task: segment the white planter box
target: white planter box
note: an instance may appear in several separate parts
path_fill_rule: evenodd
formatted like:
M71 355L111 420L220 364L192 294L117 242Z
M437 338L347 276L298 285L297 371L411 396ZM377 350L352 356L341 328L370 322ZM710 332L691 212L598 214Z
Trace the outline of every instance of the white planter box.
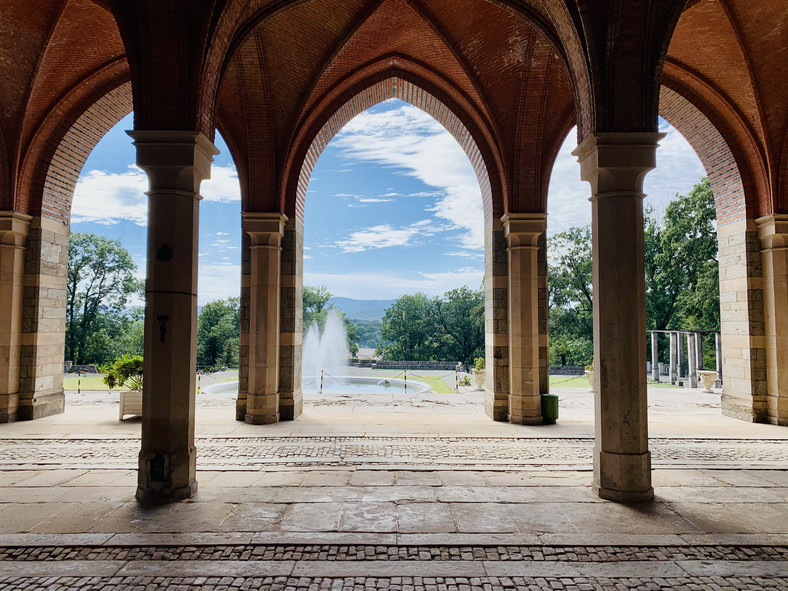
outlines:
M138 391L123 391L119 393L119 420L123 420L125 415L131 415L142 416L142 392Z

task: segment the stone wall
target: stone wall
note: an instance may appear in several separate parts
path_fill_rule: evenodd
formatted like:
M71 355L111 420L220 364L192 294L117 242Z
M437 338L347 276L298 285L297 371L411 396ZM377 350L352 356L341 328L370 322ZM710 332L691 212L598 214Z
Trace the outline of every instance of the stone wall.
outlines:
M65 315L69 228L61 222L38 217L31 222L25 254L25 273L23 294L22 340L19 385L20 396L18 415L19 419L33 419L64 412L63 369L65 342Z
M490 418L499 421L508 421L509 369L508 301L507 292L508 276L507 243L501 220L493 220L485 224L485 265L484 286L485 308L485 354L486 362L485 411Z
M286 222L282 241L281 264L281 287L280 302L281 308L280 331L280 361L279 380L280 402L280 420L291 420L297 418L303 411L303 396L301 386L303 300L303 223L297 219L291 219Z

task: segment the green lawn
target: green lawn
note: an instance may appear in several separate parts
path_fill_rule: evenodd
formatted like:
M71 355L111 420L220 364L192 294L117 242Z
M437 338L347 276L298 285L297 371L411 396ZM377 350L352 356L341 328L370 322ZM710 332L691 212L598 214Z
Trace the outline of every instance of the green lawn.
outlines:
M78 378L80 381L79 389L89 391L105 391L109 390L108 386L103 381L103 375L89 374L91 375L84 375L79 378L76 376L71 376L64 378L64 390L78 390Z
M549 379L550 386L581 388L589 389L589 385L585 376L554 375L551 375Z

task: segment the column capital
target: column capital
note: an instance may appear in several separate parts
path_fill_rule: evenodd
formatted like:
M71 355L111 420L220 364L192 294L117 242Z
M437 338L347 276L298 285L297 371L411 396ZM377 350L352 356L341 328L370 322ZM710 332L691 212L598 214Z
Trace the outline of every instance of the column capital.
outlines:
M5 245L21 247L24 246L26 238L29 232L30 224L33 218L28 215L13 211L0 211L0 245Z
M268 213L246 212L242 214L243 229L251 237L251 246L279 246L284 233L285 225L288 219L287 216L281 213Z
M755 220L759 237L763 250L768 250L788 247L788 214L771 214Z
M656 149L665 134L657 132L606 132L589 135L573 152L581 166L581 179L590 182L594 198L604 197L608 194L634 193L642 195L643 181L646 174L656 166Z
M210 178L210 172L213 156L219 152L210 139L201 132L185 130L133 130L125 132L134 140L137 156L137 165L147 173L150 181L151 192L162 190L198 193L201 181Z
M547 214L543 213L509 213L502 216L501 220L506 238L510 247L538 247L538 241L541 235L546 231L547 223Z

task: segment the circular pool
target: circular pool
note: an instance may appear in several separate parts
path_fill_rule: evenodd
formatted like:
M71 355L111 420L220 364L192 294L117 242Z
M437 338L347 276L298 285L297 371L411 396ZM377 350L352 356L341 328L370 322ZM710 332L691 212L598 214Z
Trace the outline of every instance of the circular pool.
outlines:
M390 394L399 393L418 394L428 392L432 389L428 384L413 380L407 380L407 388L403 379L383 377L343 376L324 376L322 392L330 394ZM238 394L238 382L234 381L207 386L202 392L213 394ZM304 377L302 383L302 392L309 394L319 393L320 389L319 378Z

